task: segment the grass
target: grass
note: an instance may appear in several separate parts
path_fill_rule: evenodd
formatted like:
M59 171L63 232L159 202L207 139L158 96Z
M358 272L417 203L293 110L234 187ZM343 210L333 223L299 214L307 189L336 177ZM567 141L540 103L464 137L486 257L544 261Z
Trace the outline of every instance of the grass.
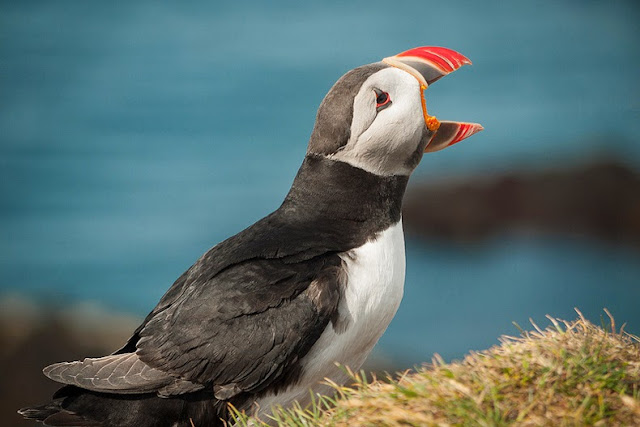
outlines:
M352 374L354 384L348 387L332 384L336 392L335 397L317 397L308 408L277 409L270 420L254 419L232 408L236 426L266 426L265 420L271 425L292 426L510 426L579 426L640 425L640 338L624 332L624 326L617 331L614 319L605 309L611 323L598 327L587 321L577 309L579 319L569 322L547 316L551 323L544 331L531 321L535 330L527 332L518 327L523 335L519 337L502 337L499 345L482 352L472 352L459 362L445 363L437 354L431 363L413 372L405 372L395 379L368 381L364 374Z

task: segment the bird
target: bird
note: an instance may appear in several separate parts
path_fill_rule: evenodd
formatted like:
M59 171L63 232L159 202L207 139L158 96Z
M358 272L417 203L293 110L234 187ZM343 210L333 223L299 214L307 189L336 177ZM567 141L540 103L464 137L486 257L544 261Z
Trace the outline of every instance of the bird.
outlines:
M52 426L219 426L230 420L230 407L267 420L274 407L309 404L312 394L331 394L327 379L343 385L350 377L339 365L358 370L393 318L402 299L405 275L405 250L402 223L402 201L408 181L424 154L444 149L484 129L480 124L440 120L428 114L424 92L432 83L472 61L461 54L445 47L421 46L351 70L338 79L320 103L304 159L281 206L246 229L212 247L175 281L123 346L108 356L56 363L43 369L44 375L62 385L49 402L17 411L24 417Z

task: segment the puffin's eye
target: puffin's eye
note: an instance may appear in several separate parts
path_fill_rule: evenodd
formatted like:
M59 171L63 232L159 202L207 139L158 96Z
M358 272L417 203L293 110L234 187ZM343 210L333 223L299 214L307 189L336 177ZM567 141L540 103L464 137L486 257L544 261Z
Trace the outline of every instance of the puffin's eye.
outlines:
M389 94L386 92L382 91L378 89L374 89L374 90L376 97L376 108L377 112L378 112L386 108L390 105L391 105L391 100Z

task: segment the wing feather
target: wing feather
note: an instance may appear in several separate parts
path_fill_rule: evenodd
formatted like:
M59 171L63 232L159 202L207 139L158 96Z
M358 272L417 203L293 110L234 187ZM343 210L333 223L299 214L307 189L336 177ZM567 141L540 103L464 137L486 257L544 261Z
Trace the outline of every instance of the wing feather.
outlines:
M336 312L340 298L342 260L334 253L298 263L287 263L281 260L251 260L226 269L207 282L206 286L185 293L189 298L181 298L156 316L150 318L141 331L136 353L143 362L170 375L201 384L213 384L219 398L228 398L242 391L256 392L278 381L286 370L291 369L306 353L320 336Z
M77 386L89 390L108 393L139 394L160 390L168 390L163 393L167 394L188 389L192 391L202 389L204 385L191 383L172 376L160 370L153 368L141 361L135 353L126 353L98 358L87 358L82 361L67 362L57 363L44 368L43 373L52 380L65 384Z

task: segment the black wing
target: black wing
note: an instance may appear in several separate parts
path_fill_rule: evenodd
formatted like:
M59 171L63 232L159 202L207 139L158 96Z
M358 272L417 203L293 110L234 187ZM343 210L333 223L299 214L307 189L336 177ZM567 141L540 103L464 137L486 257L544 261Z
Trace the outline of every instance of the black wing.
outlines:
M173 287L182 287L169 304L152 312L134 336L136 350L130 349L132 341L121 351L111 356L68 363L59 363L45 368L44 373L53 380L99 392L133 394L154 392L164 396L187 393L212 385L218 399L227 399L243 391L255 392L297 373L297 363L318 339L331 320L337 316L342 274L342 261L336 253L327 253L303 261L293 262L286 258L265 259L254 258L230 265L211 277L205 272L210 265L198 262L188 271L193 279L175 283Z
M147 365L188 381L203 384L213 383L218 398L228 398L242 391L256 392L278 381L284 373L291 372L320 336L337 310L340 292L341 260L336 254L317 257L303 262L290 264L281 259L251 259L229 267L207 281L205 286L189 287L172 305L151 318L140 332L137 354Z

